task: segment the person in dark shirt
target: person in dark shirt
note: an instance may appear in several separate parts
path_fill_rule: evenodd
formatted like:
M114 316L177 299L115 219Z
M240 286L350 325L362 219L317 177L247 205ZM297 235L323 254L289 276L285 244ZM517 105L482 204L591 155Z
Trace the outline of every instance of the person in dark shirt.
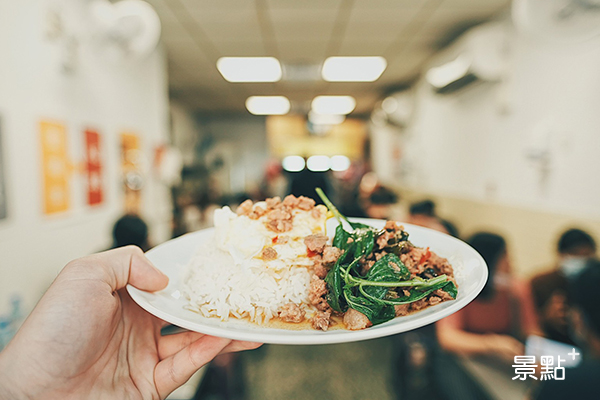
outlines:
M148 240L148 227L142 218L134 214L126 214L117 220L112 230L113 241L111 249L132 245L139 247L145 252L151 247Z
M600 261L591 258L585 265L585 269L569 284L569 296L572 306L569 317L572 323L574 338L578 346L583 349L583 361L575 368L565 369L565 380L551 380L542 382L537 393L534 397L536 400L573 399L583 400L600 398L600 388L596 382L600 376L600 309L598 299L598 288L600 288Z
M562 234L558 242L559 265L554 270L534 277L531 282L532 293L541 328L547 338L569 344L574 344L569 328L567 317L569 306L567 299L567 290L570 280L574 279L581 270L587 259L593 257L596 252L596 244L593 238L583 230L577 229L570 229Z

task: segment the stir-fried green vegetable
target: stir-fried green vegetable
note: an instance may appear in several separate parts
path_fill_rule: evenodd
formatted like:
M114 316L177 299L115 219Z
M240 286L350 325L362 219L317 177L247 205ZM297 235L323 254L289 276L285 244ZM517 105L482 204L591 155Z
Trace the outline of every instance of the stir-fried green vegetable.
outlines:
M374 263L365 274L361 274L361 263L370 256L376 246L376 240L386 232L364 224L350 221L341 214L320 188L315 190L339 222L333 240L333 246L342 250L342 254L325 278L328 290L326 300L333 310L344 313L350 307L362 313L375 325L391 320L395 317L395 305L408 304L423 299L440 288L455 299L458 291L455 285L445 274L429 279L417 277L411 278L411 273L399 258L400 254L408 251L413 247L408 240L408 234L403 231L396 232L395 236L388 240L385 248L386 254ZM344 223L351 228L348 232L344 227Z

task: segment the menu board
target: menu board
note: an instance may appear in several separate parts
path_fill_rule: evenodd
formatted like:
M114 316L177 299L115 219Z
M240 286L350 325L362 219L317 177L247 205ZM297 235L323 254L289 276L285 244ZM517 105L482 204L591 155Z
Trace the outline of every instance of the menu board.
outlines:
M87 179L87 203L92 206L101 204L103 200L102 158L101 157L101 135L95 130L88 129L84 131L85 139L85 156L86 158L85 163Z
M2 122L0 118L0 220L7 217L7 202L5 177L4 166L3 154L2 139Z
M49 215L67 211L70 207L70 190L69 186L70 166L67 151L67 132L65 126L59 123L47 121L41 121L39 126L42 155L43 191L43 213Z

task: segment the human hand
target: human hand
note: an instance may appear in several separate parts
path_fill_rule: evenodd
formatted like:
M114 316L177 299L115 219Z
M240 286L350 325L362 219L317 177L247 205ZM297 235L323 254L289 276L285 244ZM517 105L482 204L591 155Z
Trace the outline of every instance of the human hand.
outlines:
M525 350L524 345L514 338L508 335L488 334L486 336L487 346L489 353L504 361L510 362L514 362L514 357L518 355L523 355Z
M114 399L163 399L171 392L184 383L201 367L220 354L255 348L261 344L234 341L193 332L186 332L161 337L160 330L166 323L146 312L134 303L124 288L128 283L141 290L156 291L166 287L169 279L154 267L137 247L129 246L71 261L60 273L6 349L0 355L0 398L89 399L101 398Z

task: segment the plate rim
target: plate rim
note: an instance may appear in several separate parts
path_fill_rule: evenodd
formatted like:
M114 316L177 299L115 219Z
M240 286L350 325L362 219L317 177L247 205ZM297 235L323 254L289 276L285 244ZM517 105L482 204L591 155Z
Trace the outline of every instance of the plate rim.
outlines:
M235 329L189 321L175 316L156 307L147 301L143 296L149 293L136 288L128 284L126 290L137 305L151 314L171 324L193 331L234 340L273 344L300 345L313 345L347 343L385 337L413 330L436 322L464 308L474 300L484 288L489 276L487 265L481 255L467 243L459 239L432 229L411 224L398 222L406 227L427 231L430 234L446 236L445 240L452 240L463 246L468 246L483 267L483 274L473 291L466 296L460 303L454 302L430 316L412 321L392 323L386 326L387 322L376 327L353 331L344 329L308 334L296 334L299 332L312 330L291 330L261 327L256 325L258 331ZM172 242L184 240L189 236L215 229L211 227L197 231L188 233L162 243L145 253L150 256L154 251ZM367 223L380 222L384 220L362 218L348 218L352 221ZM221 322L226 324L226 320Z

